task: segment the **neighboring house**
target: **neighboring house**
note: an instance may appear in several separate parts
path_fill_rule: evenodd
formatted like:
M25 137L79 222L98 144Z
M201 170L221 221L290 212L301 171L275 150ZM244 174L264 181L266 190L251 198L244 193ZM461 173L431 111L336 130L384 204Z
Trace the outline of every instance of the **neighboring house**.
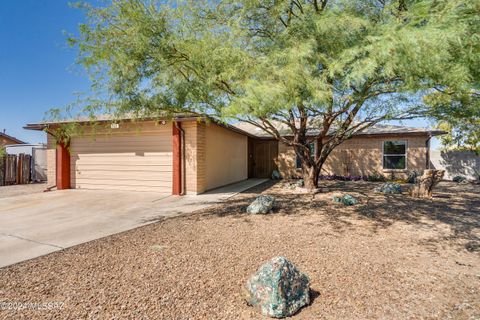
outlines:
M3 132L0 132L0 148L4 147L5 145L20 144L24 144L26 143L16 138L6 134L4 130Z
M71 138L70 146L56 145L52 136L48 133L47 172L49 184L61 189L70 188L126 190L131 191L151 191L168 194L196 194L249 178L261 178L270 177L273 170L278 169L284 178L297 177L300 172L293 149L275 140L264 132L249 124L241 123L234 125L222 124L205 117L187 115L176 117L172 120L123 120L115 123L109 118L98 119L94 126L86 121L78 121L82 134ZM367 175L374 172L385 173L394 172L403 176L413 170L420 171L428 167L429 140L431 136L444 132L394 126L376 126L345 142L332 153L322 173L345 175ZM28 124L25 129L54 131L58 123Z

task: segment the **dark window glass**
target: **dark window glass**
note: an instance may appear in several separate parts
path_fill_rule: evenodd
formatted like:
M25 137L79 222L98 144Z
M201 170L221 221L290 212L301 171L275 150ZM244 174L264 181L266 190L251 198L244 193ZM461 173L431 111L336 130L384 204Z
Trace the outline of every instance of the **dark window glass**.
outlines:
M385 141L383 147L383 169L406 169L406 141Z
M384 169L406 169L406 156L384 156L384 158L383 165Z
M384 154L387 155L394 154L405 155L406 147L406 142L404 141L385 141L384 144Z
M308 144L310 145L309 146L311 159L314 159L315 151L315 146L313 142ZM299 157L297 155L296 157L296 168L301 168L301 161Z

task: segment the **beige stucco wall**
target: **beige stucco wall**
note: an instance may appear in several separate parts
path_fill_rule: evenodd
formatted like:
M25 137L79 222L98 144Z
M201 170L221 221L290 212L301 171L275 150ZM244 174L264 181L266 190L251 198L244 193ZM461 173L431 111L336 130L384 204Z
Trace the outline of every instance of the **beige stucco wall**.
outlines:
M248 138L244 135L232 131L215 124L211 123L205 125L205 141L206 174L205 189L208 190L224 185L244 180L248 178Z
M344 142L335 149L330 155L322 169L322 174L352 175L365 176L376 172L381 173L388 177L394 172L396 178L405 178L409 172L414 170L421 171L426 168L427 149L426 144L427 136L395 136L381 137L355 137ZM385 140L407 140L407 166L406 170L384 170L382 166L382 145ZM279 170L283 177L298 177L301 173L300 169L295 169L295 152L292 148L280 142L277 162Z

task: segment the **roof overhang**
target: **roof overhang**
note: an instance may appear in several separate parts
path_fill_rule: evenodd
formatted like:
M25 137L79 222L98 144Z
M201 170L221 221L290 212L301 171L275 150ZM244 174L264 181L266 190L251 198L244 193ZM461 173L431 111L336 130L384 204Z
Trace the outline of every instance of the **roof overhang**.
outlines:
M1 134L0 132L0 136L10 140L18 144L25 144L27 143L14 137L2 132Z
M169 120L179 122L195 121L206 122L211 122L234 132L253 138L257 138L257 136L243 130L227 123L222 122L212 118L206 115L200 115L189 114L185 115L179 115L171 117L146 117L142 118L106 119L89 119L69 120L54 122L34 123L30 124L26 124L23 128L27 130L31 130L42 131L48 130L48 128L58 126L64 124L74 123L78 123L84 125L94 123L126 122L142 121L156 121Z

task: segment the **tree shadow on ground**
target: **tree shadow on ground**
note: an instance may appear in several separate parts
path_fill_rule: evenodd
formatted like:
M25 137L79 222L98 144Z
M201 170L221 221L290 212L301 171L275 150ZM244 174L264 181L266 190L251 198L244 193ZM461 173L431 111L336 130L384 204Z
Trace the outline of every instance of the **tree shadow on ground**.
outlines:
M230 217L248 220L249 216L246 212L247 206L261 193L272 195L276 197L276 205L272 214L264 215L264 219L274 219L278 215L287 216L292 218L316 215L322 219L314 222L310 220L305 222L308 226L329 223L335 232L342 233L356 227L351 219L369 222L365 228L374 233L381 229L385 229L397 222L401 222L420 227L434 228L439 222L449 226L451 230L450 235L430 239L423 244L432 246L439 241L462 241L464 249L473 252L480 251L480 189L476 185L441 182L434 191L434 199L418 199L410 197L405 190L409 185L404 186L403 194L386 195L372 192L379 183L366 182L322 181L322 186L327 188L328 192L315 195L299 193L284 187L283 182L269 181L251 189L245 191L223 203L191 215L191 219L202 219L209 216L220 217ZM346 207L331 200L332 194L352 194L361 201L358 205Z

